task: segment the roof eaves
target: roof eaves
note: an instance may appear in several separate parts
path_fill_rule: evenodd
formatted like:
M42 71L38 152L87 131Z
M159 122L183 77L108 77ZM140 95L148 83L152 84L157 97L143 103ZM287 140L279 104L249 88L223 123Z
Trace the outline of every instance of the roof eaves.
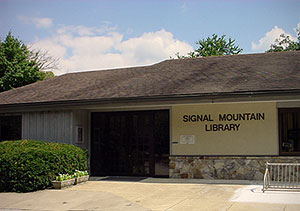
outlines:
M234 97L253 96L272 96L270 95L283 96L289 94L300 94L300 89L294 89L292 90L275 90L253 91L229 92L216 93L186 94L159 95L151 96L143 96L127 97L109 98L93 99L71 100L52 101L38 102L26 103L4 104L0 104L0 109L9 108L20 108L46 106L70 106L87 105L98 104L127 102L131 102L133 101L138 102L142 102L154 100L171 100L194 99L203 99L207 98L211 99L226 98Z

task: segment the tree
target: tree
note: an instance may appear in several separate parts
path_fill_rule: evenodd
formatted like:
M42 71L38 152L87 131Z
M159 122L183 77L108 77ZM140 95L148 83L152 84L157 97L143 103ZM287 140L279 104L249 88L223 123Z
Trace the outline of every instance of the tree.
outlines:
M57 69L58 58L55 58L49 55L48 51L44 51L37 49L34 50L32 50L30 56L30 60L34 60L38 65L39 70L41 71L45 71L46 75L53 75L52 77L54 77L54 76L53 72L52 72L48 70Z
M265 52L272 52L289 51L295 51L300 50L300 28L298 28L297 30L296 28L297 34L297 41L294 41L290 39L290 36L283 34L279 35L281 36L275 40L275 43L271 44L270 49Z
M54 76L52 72L50 73L45 72L41 71L44 61L38 60L43 57L41 57L39 52L30 51L24 43L13 36L11 32L9 32L5 39L0 41L0 92L8 90L14 88L26 85L31 83L49 78Z
M202 39L196 42L198 46L198 48L194 51L188 53L187 56L180 56L179 53L176 54L177 58L181 59L186 58L202 57L211 56L230 55L237 54L241 53L243 49L239 48L235 43L234 39L229 38L228 41L225 39L226 35L222 35L221 37L218 37L218 35L214 34L210 37L205 38L207 39Z

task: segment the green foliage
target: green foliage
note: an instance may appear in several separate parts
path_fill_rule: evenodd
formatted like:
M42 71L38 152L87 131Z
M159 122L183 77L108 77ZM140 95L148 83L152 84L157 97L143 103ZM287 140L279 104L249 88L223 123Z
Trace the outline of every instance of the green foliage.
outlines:
M72 175L68 174L58 174L60 175L56 176L56 181L63 181L68 180L74 178L75 178L75 176L73 173Z
M191 52L188 53L187 56L180 56L179 53L176 54L177 58L181 59L186 58L204 57L209 56L213 56L230 55L237 54L241 53L243 49L239 48L235 43L234 39L229 38L228 41L225 39L226 35L222 35L221 37L218 37L218 35L214 34L210 37L198 41L195 43L199 46L198 47L195 51Z
M74 176L77 177L87 176L88 174L88 172L86 171L75 170Z
M51 77L51 74L40 71L40 65L36 59L32 59L34 54L32 51L28 50L27 46L21 41L16 38L9 32L4 41L1 40L0 45L0 92L8 90L25 85Z
M56 179L56 175L63 174L73 174L76 169L81 170L86 170L86 161L87 159L86 152L73 145L57 143L49 143L41 141L25 140L18 141L5 141L0 143L0 192L6 192L10 191L17 192L26 192L44 189L51 185L51 181Z
M45 80L52 78L55 76L53 72L49 71L45 72L41 72L45 74L44 79Z
M74 178L82 177L83 176L87 176L88 174L88 172L86 171L74 170L76 171L72 174L67 174L69 173L64 174L60 174L57 176L56 177L56 181L63 181L68 180Z
M300 28L296 29L298 35L297 40L299 41L295 41L291 40L289 36L284 34L281 34L280 37L275 40L275 43L271 44L270 49L267 51L265 52L272 52L289 51L296 51L300 50Z

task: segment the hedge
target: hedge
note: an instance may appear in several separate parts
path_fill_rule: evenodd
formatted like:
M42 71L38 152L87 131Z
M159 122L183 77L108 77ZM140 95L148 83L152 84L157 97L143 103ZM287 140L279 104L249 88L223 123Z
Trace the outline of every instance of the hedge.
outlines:
M29 140L20 140L18 141L6 141L0 142L0 192L26 192L44 189L51 186L51 181L60 173L64 173L73 174L75 170L86 170L87 152L73 145L58 143Z

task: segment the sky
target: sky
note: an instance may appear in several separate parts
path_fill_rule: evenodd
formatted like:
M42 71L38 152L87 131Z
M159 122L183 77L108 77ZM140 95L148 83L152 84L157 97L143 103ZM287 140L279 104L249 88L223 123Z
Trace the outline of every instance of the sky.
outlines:
M58 68L52 71L57 75L73 72L119 68L134 66L149 65L171 58L176 58L175 54L185 55L197 48L196 41L207 38L213 34L222 35L236 40L236 44L243 49L243 54L256 53L264 53L281 33L288 35L295 41L297 37L296 28L300 28L300 0L147 0L16 0L0 0L0 39L4 39L10 30L15 37L21 40L33 50L40 50L55 58L59 59Z

